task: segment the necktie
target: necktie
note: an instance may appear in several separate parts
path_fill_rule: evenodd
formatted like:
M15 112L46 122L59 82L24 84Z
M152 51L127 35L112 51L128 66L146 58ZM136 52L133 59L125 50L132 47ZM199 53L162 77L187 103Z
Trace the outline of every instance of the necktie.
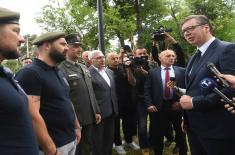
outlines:
M165 68L165 99L170 99L170 88L166 86L168 85L166 84L170 81L170 77L169 70L170 68Z
M198 50L194 57L194 60L193 60L191 69L190 74L190 76L193 70L194 70L198 63L201 57L201 52L198 48Z

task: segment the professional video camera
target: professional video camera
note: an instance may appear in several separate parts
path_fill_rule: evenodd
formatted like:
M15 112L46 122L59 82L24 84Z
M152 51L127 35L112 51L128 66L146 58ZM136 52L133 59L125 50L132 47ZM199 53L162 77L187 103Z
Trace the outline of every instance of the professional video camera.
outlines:
M172 29L166 29L162 26L160 26L159 29L158 29L152 33L152 39L156 41L164 41L165 40L165 36L164 32L172 32Z
M130 67L137 68L143 67L144 68L148 67L148 56L135 57L133 56L128 56L128 57L131 62Z

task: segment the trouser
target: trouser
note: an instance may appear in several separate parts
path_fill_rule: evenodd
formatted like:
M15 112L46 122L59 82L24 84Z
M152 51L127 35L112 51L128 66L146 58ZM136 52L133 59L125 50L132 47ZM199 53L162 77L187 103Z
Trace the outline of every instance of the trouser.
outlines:
M93 125L93 124L88 124L90 125L83 125L82 127L81 134L81 138L80 142L77 146L75 155L89 155L91 153L92 149L92 138L93 132L92 133Z
M235 139L218 139L201 137L196 134L196 133L189 131L187 133L189 141L190 151L191 149L191 155L235 155Z
M172 122L174 129L176 133L175 135L175 139L178 144L179 150L179 155L186 155L187 153L186 135L182 132L181 127L181 115L180 111L164 110L160 110L160 111L152 113L150 113L150 136L153 141L152 140L153 143L152 144L154 149L155 155L162 155L163 149L163 139L167 126L168 121Z
M93 140L93 150L92 148L93 155L112 155L112 149L114 137L114 121L115 117L114 116L110 116L108 117L103 119L99 124L95 125L94 124L93 133L94 133Z
M60 154L61 155L75 155L75 152L77 144L77 140L75 140L67 144L57 148L57 150ZM46 155L43 151L39 151L39 155Z
M140 148L148 148L150 147L148 134L147 123L147 119L148 113L144 104L144 98L140 97L139 98L138 96L136 105L137 110L138 126L138 135Z
M135 112L135 108L131 107L121 107L120 110L121 116L115 118L115 129L114 142L117 146L122 144L120 133L120 119L122 120L122 124L121 122L124 138L124 139L127 143L131 143L133 138L137 133L137 121Z

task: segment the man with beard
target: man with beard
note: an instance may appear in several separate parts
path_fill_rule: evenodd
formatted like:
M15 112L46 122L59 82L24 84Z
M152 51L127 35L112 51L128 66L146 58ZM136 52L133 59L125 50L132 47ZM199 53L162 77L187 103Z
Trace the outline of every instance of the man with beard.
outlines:
M95 133L92 132L92 127L93 129L94 124L99 124L101 120L100 110L96 100L92 85L90 73L86 66L78 62L82 50L79 36L76 34L71 34L65 37L68 44L69 49L66 56L67 56L66 60L64 61L58 66L65 76L70 86L70 97L82 128L82 134L80 143L77 148L76 155L87 155L91 152L92 144L92 137Z
M33 121L35 130L38 140L41 151L38 153L41 155L60 155L74 155L77 143L80 139L80 125L77 120L70 100L69 93L69 87L67 81L59 71L56 66L58 63L64 60L68 49L64 33L58 32L48 32L50 33L43 34L34 40L33 44L38 46L38 57L34 59L32 63L26 66L21 70L17 73L16 78L25 91L28 95L29 103L29 108Z
M17 154L20 155L37 155L38 151L36 139L34 132L32 123L28 109L28 104L27 97L20 87L13 78L13 75L10 70L0 65L0 91L1 89L0 98L0 154L9 155ZM24 39L19 35L20 31L19 20L21 14L9 10L4 8L0 8L0 63L6 59L15 59L19 57L19 48L22 42L24 44Z

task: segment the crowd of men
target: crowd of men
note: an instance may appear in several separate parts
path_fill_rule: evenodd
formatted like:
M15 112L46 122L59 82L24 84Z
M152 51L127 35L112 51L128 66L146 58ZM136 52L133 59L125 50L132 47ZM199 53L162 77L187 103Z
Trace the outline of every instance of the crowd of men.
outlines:
M149 155L151 148L155 155L162 155L164 148L164 136L168 138L168 142L175 141L176 145L173 152L186 155L189 150L192 155L222 155L235 154L235 107L221 99L213 90L203 91L200 84L205 78L210 78L218 81L218 89L229 98L235 97L235 64L233 60L235 53L235 44L221 41L213 36L213 30L208 18L202 15L190 15L181 23L181 33L188 43L196 47L198 51L190 58L186 67L182 49L173 37L165 32L166 41L168 41L173 45L172 49L159 50L157 42L153 42L153 50L148 61L147 51L143 46L127 52L125 48L120 49L119 54L113 51L108 53L106 57L101 51L97 50L83 52L80 37L76 34L67 35L62 32L50 32L42 34L32 42L36 47L36 57L31 61L28 57L22 58L22 61L27 60L22 68L15 75L7 68L0 66L0 154L7 155L97 155L112 155L113 145L118 154L127 154L125 146L135 150L141 149L142 155ZM9 59L15 59L20 57L19 47L25 40L20 36L19 13L0 7L0 62ZM209 61L221 72L220 77L228 81L229 87L223 86L220 80L215 78L213 73L206 67ZM134 135L138 137L138 144L133 140ZM124 138L123 144L121 133L121 125ZM189 149L186 140L187 134L189 145ZM185 91L179 93L179 88ZM148 116L150 121L148 130ZM171 86L172 80L175 85Z

